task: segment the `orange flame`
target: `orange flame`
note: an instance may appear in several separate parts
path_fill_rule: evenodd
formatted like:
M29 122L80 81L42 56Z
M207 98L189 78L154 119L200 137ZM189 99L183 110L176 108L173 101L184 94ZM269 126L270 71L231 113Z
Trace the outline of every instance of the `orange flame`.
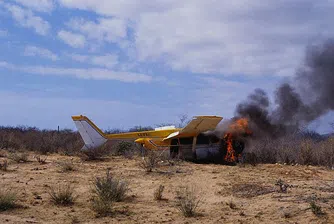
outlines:
M248 127L248 120L245 118L241 118L235 121L231 124L230 124L229 128L229 132L236 133L246 133L250 134L251 133Z
M227 143L227 153L225 157L225 161L230 162L234 162L236 161L235 154L235 149L234 151L232 143L233 139L232 134L229 133L225 135L225 136Z
M225 157L225 161L230 162L235 162L236 160L236 154L232 144L234 139L233 134L250 134L252 133L249 128L248 125L248 120L245 118L240 118L232 123L229 127L228 132L224 137L225 137L227 145L227 152Z

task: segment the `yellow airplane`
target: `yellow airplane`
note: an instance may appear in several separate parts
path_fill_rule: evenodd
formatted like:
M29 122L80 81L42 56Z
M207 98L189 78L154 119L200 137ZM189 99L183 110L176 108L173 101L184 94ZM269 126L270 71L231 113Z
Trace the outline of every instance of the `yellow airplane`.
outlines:
M216 126L220 123L223 118L218 116L195 116L184 128L177 128L174 126L168 126L156 128L150 131L131 132L116 134L106 134L99 129L92 121L85 116L81 115L77 116L71 116L84 142L83 151L87 150L91 150L104 144L110 140L132 140L149 150L164 150L169 149L170 153L172 157L178 156L187 159L194 159L196 160L205 159L210 156L214 156L221 152L222 139L215 137L217 136L202 134L205 132L215 130Z

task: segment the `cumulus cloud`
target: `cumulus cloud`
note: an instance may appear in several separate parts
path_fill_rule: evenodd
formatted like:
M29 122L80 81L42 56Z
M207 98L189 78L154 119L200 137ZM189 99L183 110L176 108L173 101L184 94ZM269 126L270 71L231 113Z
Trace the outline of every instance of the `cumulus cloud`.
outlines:
M83 35L74 33L69 31L64 30L60 30L58 33L58 38L59 38L65 43L70 46L74 48L82 48L84 47L86 43L86 39Z
M54 1L52 0L13 0L16 2L26 7L36 11L43 12L51 12L54 8Z
M243 100L253 91L255 86L261 86L268 92L270 97L274 88L276 84L273 80L269 80L265 78L259 79L254 79L247 81L225 80L227 79L211 76L198 76L199 81L195 83L196 88L191 91L192 98L190 98L188 102L191 106L192 110L202 114L222 115L225 118L230 118L234 116L235 109L237 104Z
M135 0L115 0L111 1L99 0L57 0L61 5L65 7L84 10L90 10L102 15L111 16L115 16L121 18L138 17L141 13L163 11L176 5L183 4L176 0L161 1L143 0L139 1Z
M107 69L91 68L68 68L58 67L36 66L20 66L14 65L4 61L0 61L0 68L8 69L32 74L43 75L66 76L72 76L81 79L104 80L115 80L123 82L135 83L142 82L150 82L153 80L151 76L145 74L128 72L120 72Z
M49 59L53 61L59 60L59 57L55 54L49 50L47 49L42 48L34 46L26 46L23 54L26 56L38 56L43 57Z
M134 23L131 27L135 35L135 48L138 59L147 62L162 62L175 70L188 71L199 73L233 75L238 74L253 75L265 75L288 76L292 74L300 61L306 45L315 41L322 40L334 35L334 31L331 27L331 22L334 18L333 10L334 5L332 1L323 2L307 0L295 0L267 1L263 0L249 1L243 0L227 1L203 0L167 1L153 1L145 0L141 1L127 0L104 1L88 0L59 0L60 4L66 7L93 11L101 15L118 17Z
M20 25L27 28L31 28L35 30L36 33L40 35L44 35L44 36L48 34L51 27L49 23L42 18L38 16L35 15L31 10L20 7L21 6L7 4L5 6L9 12L11 12L13 19Z
M98 55L89 55L73 54L69 54L66 56L68 56L74 60L79 62L83 62L91 64L108 68L112 68L116 66L119 62L118 60L118 56L114 54Z
M79 32L85 35L89 39L96 40L101 42L105 41L106 42L117 42L127 37L127 25L124 19L110 18L99 18L97 22L89 21L82 18L72 18L67 24L68 28Z

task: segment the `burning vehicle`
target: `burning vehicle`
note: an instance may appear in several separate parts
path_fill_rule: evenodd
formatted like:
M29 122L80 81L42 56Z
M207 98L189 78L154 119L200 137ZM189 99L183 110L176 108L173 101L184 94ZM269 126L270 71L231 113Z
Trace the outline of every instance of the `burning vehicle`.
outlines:
M131 132L116 134L106 134L99 129L94 123L85 116L73 116L72 118L85 144L81 151L91 151L102 145L114 140L131 140L148 150L168 150L171 158L177 158L194 161L204 161L224 163L234 163L238 161L245 147L245 138L253 134L249 129L247 119L244 118L231 120L226 130L222 131L218 127L223 118L218 116L195 116L184 128L175 128L175 126L170 126L160 127L150 131Z
M264 89L255 89L246 100L236 105L235 118L219 125L223 118L218 116L196 116L183 128L175 128L175 126L169 126L157 128L151 131L122 133L118 134L105 134L92 122L86 116L73 116L72 118L85 144L82 150L93 150L111 140L132 140L148 150L169 150L171 156L196 161L204 160L231 163L237 162L245 149L249 139L260 141L265 138L275 139L291 135L321 117L334 111L334 38L323 43L310 46L306 49L306 53L304 61L294 75L277 86L273 93L273 103Z

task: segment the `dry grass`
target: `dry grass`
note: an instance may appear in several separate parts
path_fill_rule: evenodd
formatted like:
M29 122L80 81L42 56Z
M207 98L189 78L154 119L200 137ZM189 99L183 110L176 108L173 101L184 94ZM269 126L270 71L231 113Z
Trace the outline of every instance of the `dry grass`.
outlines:
M64 161L58 162L58 164L61 170L61 172L69 172L74 171L76 170L75 165L72 160L67 160L69 161Z
M25 163L29 161L28 156L29 158L29 154L25 152L13 152L15 153L11 153L8 158L18 163Z
M136 148L133 142L125 141L121 141L117 143L115 147L115 152L112 154L119 156L124 156L126 158L131 159L136 155L138 155L139 150Z
M49 194L53 203L57 205L67 206L69 205L73 205L76 198L76 196L74 196L74 191L70 184L65 184L67 185L59 185L57 189L51 188Z
M4 162L0 162L0 170L7 171L8 169L8 165L9 167L8 162L7 160L2 161Z
M232 191L233 195L237 197L248 198L256 197L257 196L267 194L274 192L274 189L271 187L263 186L259 184L253 183L243 183L239 184L236 184L232 186Z
M125 181L112 177L109 170L108 169L105 177L97 177L94 182L94 187L93 191L98 197L108 201L119 202L124 200L129 189L128 187L128 183Z
M316 201L311 201L310 204L310 206L312 213L316 215L317 216L321 216L326 214L323 212L321 207L314 202Z
M176 196L177 201L176 206L179 211L186 217L192 217L196 215L198 207L201 201L194 187L191 187L187 186L185 187L181 187L176 191L177 197Z
M59 172L57 161L65 161L69 157L52 153L48 157L48 164L42 167L36 162L15 164L11 172L0 172L0 188L20 189L17 194L19 203L30 208L26 209L15 209L0 213L0 223L50 223L54 222L65 223L71 223L71 217L78 217L81 223L139 223L144 221L148 223L266 223L319 223L334 220L333 207L333 183L334 173L330 170L322 167L308 166L293 166L277 164L268 164L253 166L246 166L241 169L235 166L230 166L206 164L196 164L183 161L182 168L185 172L177 172L172 175L157 172L146 174L138 166L137 160L129 160L121 156L114 156L107 161L91 162L83 162L77 171L64 174ZM102 200L95 194L91 192L96 176L107 177L105 172L108 167L113 167L110 171L112 177L119 177L131 184L131 189L123 202L117 202L110 200ZM185 218L181 210L177 209L176 204L182 197L175 197L177 187L185 184L202 190L194 195L198 198L206 199L194 210L195 218ZM80 195L70 207L55 206L50 202L50 196L45 194L49 192L51 186L58 187L58 183L72 183L76 195ZM286 194L277 193L278 186L273 185L280 178L295 187ZM312 213L310 205L313 199L326 215L318 217ZM164 187L162 201L154 201L153 194L161 183ZM250 184L249 188L258 188L258 191L242 188L242 184ZM262 192L261 188L270 189L274 193ZM96 215L109 215L105 218L96 219ZM242 192L233 193L233 188ZM244 198L235 197L235 194L246 197ZM183 203L187 205L196 205L196 203ZM169 167L160 166L161 170ZM78 161L78 157L72 161ZM95 200L91 201L91 195Z
M285 136L277 139L265 138L257 140L250 141L249 145L243 155L243 162L255 165L259 163L269 163L273 164L276 163L308 165L325 166L330 168L334 168L334 137L323 140L314 140L309 138L303 137L298 137L293 135L291 136Z
M107 216L113 214L113 203L122 201L126 198L126 194L129 190L127 182L117 179L112 177L108 169L105 177L96 177L93 185L92 196L92 207L95 212L100 216Z
M113 206L114 202L112 201L110 201L104 200L98 197L95 197L92 201L92 209L98 214L96 215L101 217L108 216L114 215L113 214Z
M82 160L85 161L101 161L105 159L105 157L109 156L114 148L109 145L110 144L105 144L103 145L98 147L83 151L80 154Z
M159 186L156 190L155 188L154 195L154 199L160 201L158 200L162 200L163 196L163 192L165 187L163 185L159 185Z
M228 208L234 209L238 208L237 207L236 203L231 199L225 203L230 207Z
M4 150L0 149L0 158L7 158L7 152Z
M17 206L16 201L17 197L16 193L13 192L8 190L0 189L0 211L4 211L18 207Z
M30 151L36 151L45 154L49 152L53 153L58 152L62 152L67 155L71 155L75 154L79 151L83 144L79 133L68 130L60 130L59 132L55 130L40 130L36 128L32 127L24 127L0 127L0 148L8 150L8 149L19 150L23 148Z
M40 155L35 155L34 157L39 164L46 164L47 156L44 157L44 158Z

